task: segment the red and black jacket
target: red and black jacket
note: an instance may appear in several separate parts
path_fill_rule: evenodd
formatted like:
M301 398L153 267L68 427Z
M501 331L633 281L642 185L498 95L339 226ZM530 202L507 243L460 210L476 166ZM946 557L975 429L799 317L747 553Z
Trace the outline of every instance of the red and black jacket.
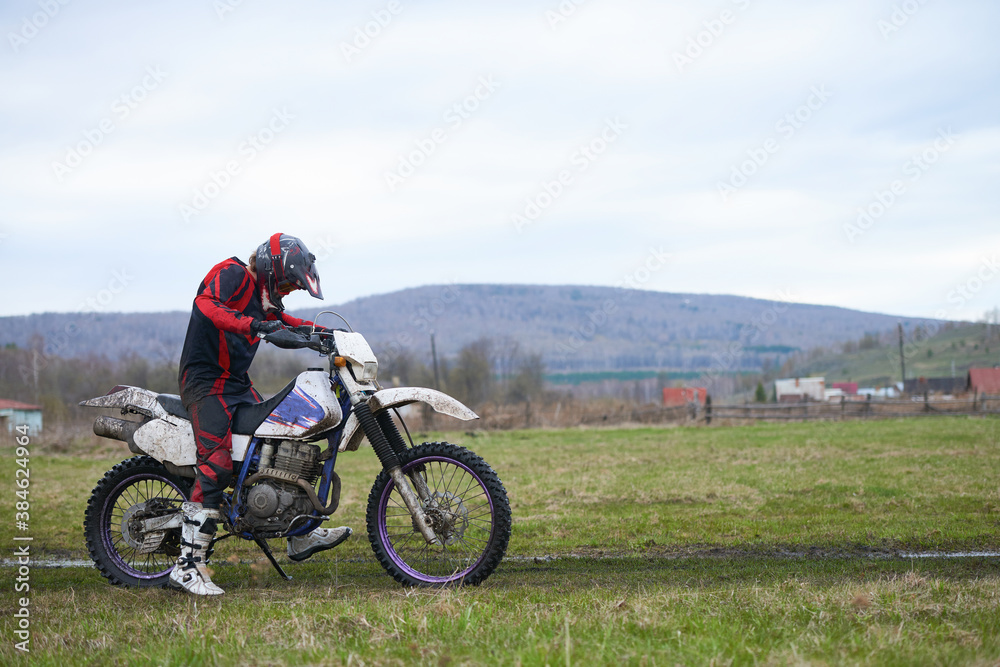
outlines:
M209 395L240 395L250 390L252 386L248 371L257 349L260 339L251 332L252 320L280 320L290 327L310 323L281 312L265 314L255 280L246 264L234 256L216 265L199 285L192 312L180 360L179 379L181 397L185 407Z

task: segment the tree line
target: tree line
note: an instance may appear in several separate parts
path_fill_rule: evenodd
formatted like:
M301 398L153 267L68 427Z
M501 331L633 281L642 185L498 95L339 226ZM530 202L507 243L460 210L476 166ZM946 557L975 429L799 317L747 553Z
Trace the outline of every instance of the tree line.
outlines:
M94 416L90 410L77 406L80 401L104 394L117 385L133 385L164 393L178 393L178 364L171 361L153 361L133 353L117 358L94 354L77 357L64 357L53 354L42 336L34 335L25 348L10 342L0 349L0 397L42 406L46 423L62 423L88 420ZM513 340L481 338L463 347L456 356L438 359L436 376L433 362L404 349L392 355L380 355L379 381L384 386L425 386L445 391L474 409L488 402L499 404L535 401L544 395L544 366L540 354L524 352ZM255 386L265 396L276 392L307 367L327 367L313 352L280 350L262 345L249 372Z

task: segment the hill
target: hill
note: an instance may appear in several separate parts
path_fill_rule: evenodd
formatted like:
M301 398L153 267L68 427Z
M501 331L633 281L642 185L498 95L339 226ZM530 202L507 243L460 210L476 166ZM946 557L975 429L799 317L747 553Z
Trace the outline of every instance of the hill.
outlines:
M770 301L727 295L681 294L584 286L484 285L432 285L357 299L331 308L346 316L356 330L363 331L378 353L391 355L406 350L421 358L430 357L430 333L434 331L439 357L454 357L463 346L483 336L516 344L524 351L541 353L550 372L583 372L651 369L728 372L759 370L764 364L782 364L792 353L888 331L900 321L900 317L835 307ZM21 346L42 345L45 354L66 357L136 355L154 361L177 361L189 316L186 312L159 313L54 313L0 318L0 343ZM932 319L902 318L911 327L933 324ZM291 312L312 319L323 305ZM307 303L309 299L297 298L293 303Z
M903 349L907 379L922 377L965 377L970 367L991 367L1000 363L1000 329L996 325L948 323L939 328L917 328L906 336ZM867 337L826 352L795 366L796 375L823 375L828 382L843 381L859 382L862 386L879 386L900 380L900 352L897 335L887 334L880 337Z

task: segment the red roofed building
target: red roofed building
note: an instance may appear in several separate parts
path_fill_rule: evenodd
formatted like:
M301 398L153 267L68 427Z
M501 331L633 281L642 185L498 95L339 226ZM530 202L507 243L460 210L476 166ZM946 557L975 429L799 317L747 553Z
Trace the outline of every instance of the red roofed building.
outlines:
M992 395L1000 395L1000 368L971 368L968 373L967 389L981 394Z
M832 382L832 389L841 389L844 395L853 396L857 394L858 390L858 382Z
M697 388L663 388L663 404L665 407L678 406L683 406L692 403L697 403L704 406L707 395L707 388L695 387Z
M13 432L16 427L26 425L30 433L37 434L42 430L42 407L8 399L0 399L0 431Z

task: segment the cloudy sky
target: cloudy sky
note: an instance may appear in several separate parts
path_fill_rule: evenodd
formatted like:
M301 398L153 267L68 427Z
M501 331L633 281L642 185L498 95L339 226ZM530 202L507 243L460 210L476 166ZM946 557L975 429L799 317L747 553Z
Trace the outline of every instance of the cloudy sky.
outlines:
M246 256L276 230L300 236L316 254L328 303L430 283L630 284L652 290L781 298L905 315L973 319L1000 303L1000 130L1000 5L990 1L888 0L655 2L608 0L483 3L398 0L367 2L228 0L119 1L11 0L0 5L4 39L0 49L0 254L9 283L0 315L91 309L123 311L187 310L198 282L213 264L231 255ZM293 309L310 305L301 293L285 301Z

